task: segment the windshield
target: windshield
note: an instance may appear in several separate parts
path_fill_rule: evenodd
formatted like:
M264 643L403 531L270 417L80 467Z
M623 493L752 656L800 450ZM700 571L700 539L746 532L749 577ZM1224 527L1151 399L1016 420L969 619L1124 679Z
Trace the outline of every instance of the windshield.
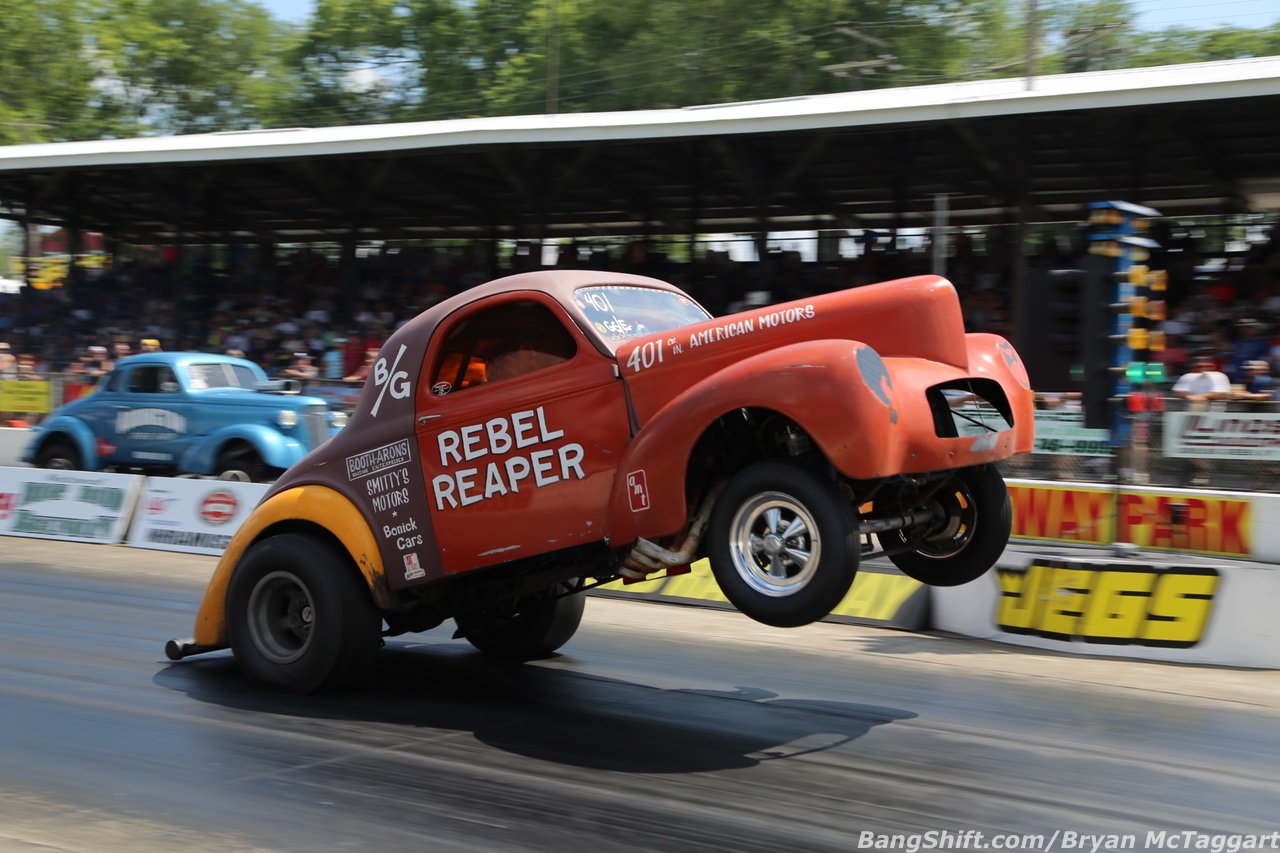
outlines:
M650 288L618 285L583 287L575 291L575 302L600 336L612 346L630 339L704 321L712 317L686 296L680 293Z
M252 389L261 379L247 366L223 363L192 363L188 368L191 388L196 390L212 388L235 387Z

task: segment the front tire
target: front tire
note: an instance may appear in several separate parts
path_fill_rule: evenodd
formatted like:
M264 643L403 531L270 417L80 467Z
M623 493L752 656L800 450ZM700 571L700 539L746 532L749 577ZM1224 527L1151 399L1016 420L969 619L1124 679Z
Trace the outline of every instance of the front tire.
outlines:
M280 534L263 540L250 547L232 575L227 596L227 615L230 644L238 664L250 679L259 684L300 693L338 690L352 685L365 674L380 643L381 619L365 584L347 558L313 537L299 534Z
M83 466L78 450L69 442L63 439L55 439L47 442L39 451L36 457L36 466L40 468L59 470L81 470Z
M879 534L880 542L892 562L908 577L932 586L956 586L971 582L987 572L997 561L1007 546L1012 526L1011 502L1005 482L994 465L961 469L929 499L940 504L945 520L940 527L929 530L913 529L889 531Z
M729 481L712 511L707 537L709 562L722 592L737 609L756 621L779 627L792 627L811 623L829 614L847 594L857 572L860 552L856 510L834 483L804 468L784 462L766 461L744 468Z
M224 481L239 482L262 482L266 477L266 467L254 454L245 454L237 456L224 455L218 462L216 466L217 479Z
M569 587L564 584L558 584L542 595L530 596L518 603L510 615L491 615L472 620L464 619L459 628L465 628L465 637L475 648L494 659L520 662L547 657L568 642L579 627L585 606L585 594L567 594Z

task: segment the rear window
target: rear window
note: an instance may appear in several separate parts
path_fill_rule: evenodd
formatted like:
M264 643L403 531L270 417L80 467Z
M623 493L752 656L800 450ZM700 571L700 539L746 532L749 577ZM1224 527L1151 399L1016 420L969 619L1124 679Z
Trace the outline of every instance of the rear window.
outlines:
M650 288L618 285L582 287L575 292L575 302L600 337L613 346L630 339L704 321L712 316L682 293Z

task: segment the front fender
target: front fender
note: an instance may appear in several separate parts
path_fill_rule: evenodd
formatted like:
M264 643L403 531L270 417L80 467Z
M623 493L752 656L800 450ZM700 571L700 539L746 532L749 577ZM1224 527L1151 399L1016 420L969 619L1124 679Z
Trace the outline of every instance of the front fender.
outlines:
M665 536L677 532L688 518L684 478L695 443L712 423L725 414L741 408L758 408L779 412L802 426L828 459L850 477L883 476L903 454L903 432L895 428L901 407L886 364L870 346L845 339L808 341L774 349L743 360L707 377L667 404L644 425L622 459L611 495L608 519L611 544L624 546L639 537ZM647 486L646 506L633 509L633 490L640 481Z
M233 537L216 566L197 613L194 634L195 644L219 648L228 645L226 621L226 594L232 574L249 546L272 532L272 528L292 522L303 522L324 528L339 541L361 573L368 585L376 605L384 611L392 607L378 546L373 533L356 507L344 496L332 489L317 485L306 485L284 491L269 498L255 509Z
M92 432L80 419L70 416L57 416L40 425L21 456L23 462L33 464L40 449L46 442L61 437L69 439L79 451L85 470L95 471L101 468L97 452L96 443Z
M224 448L231 442L242 441L251 445L265 464L274 468L287 469L306 455L308 449L298 440L290 437L273 428L258 424L236 424L215 431L204 437L184 453L180 463L181 470L192 473L207 474L214 473L218 458Z

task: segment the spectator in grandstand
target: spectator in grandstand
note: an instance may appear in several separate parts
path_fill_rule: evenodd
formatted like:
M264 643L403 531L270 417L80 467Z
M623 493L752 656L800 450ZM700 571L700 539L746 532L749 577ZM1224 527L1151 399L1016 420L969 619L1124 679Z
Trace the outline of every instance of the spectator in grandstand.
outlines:
M1192 411L1225 410L1225 401L1231 397L1230 381L1224 373L1215 369L1212 355L1203 352L1196 355L1192 362L1191 370L1179 378L1171 390L1173 395L1187 401ZM1192 469L1191 486L1204 486L1209 484L1209 465L1207 460L1199 458L1190 459Z
M148 353L161 352L162 348L159 340L155 338L141 339L140 353Z
M1192 410L1225 410L1225 403L1221 402L1229 399L1231 392L1230 382L1227 375L1216 369L1212 355L1203 352L1197 354L1192 362L1190 371L1179 377L1172 389L1173 395L1187 401Z
M42 372L33 354L24 352L19 354L16 359L17 379L30 381L43 379Z
M331 344L324 352L321 359L323 378L327 380L341 380L344 375L344 360L342 348L346 342L345 338L334 338Z
M1262 359L1248 360L1242 365L1243 385L1233 393L1232 398L1236 400L1251 401L1270 401L1275 399L1276 388L1272 381L1270 363Z
M108 359L107 347L99 345L90 345L81 359L82 371L85 375L94 379L108 373L115 365Z
M378 349L374 348L366 350L364 362L350 375L344 377L344 381L353 383L358 382L364 382L367 378L372 369L378 353Z
M1238 322L1237 327L1238 334L1230 347L1230 364L1227 371L1232 381L1245 382L1247 378L1245 367L1246 363L1265 358L1270 348L1270 343L1264 334L1263 324L1256 319L1246 318Z
M319 370L313 362L310 353L305 351L294 352L294 360L292 364L284 369L280 375L285 378L299 379L305 381L317 379L319 375Z
M0 342L0 379L13 379L17 378L17 370L16 357L12 354L9 343L5 342Z

